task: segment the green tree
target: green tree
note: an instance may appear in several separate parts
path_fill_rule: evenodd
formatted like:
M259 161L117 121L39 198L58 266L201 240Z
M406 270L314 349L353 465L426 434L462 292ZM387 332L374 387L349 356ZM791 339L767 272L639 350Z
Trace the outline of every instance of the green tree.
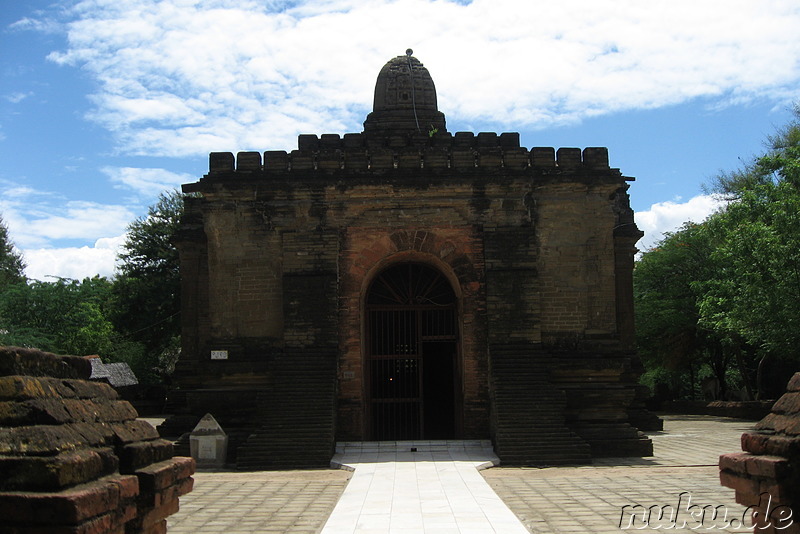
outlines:
M717 328L739 333L750 343L768 352L781 353L795 357L800 355L800 265L800 191L789 183L762 185L753 190L744 192L740 200L732 204L722 213L709 221L709 229L720 237L712 257L724 267L717 279L706 288L707 296L703 303L703 317Z
M25 281L24 271L25 265L21 256L16 250L9 236L8 230L1 216L0 218L0 289L9 284L23 282Z
M727 379L734 379L751 391L757 386L757 392L783 390L786 376L776 378L779 385L765 383L762 372L768 359L788 362L787 372L800 365L800 188L800 108L795 108L796 119L770 137L768 152L732 172L719 174L711 189L728 200L726 206L699 225L688 225L663 240L657 248L643 255L634 272L639 342L649 372L688 369L690 383L695 383L695 370L699 364L709 368L724 390Z
M706 295L701 304L701 321L710 328L742 338L754 350L759 372L769 359L778 359L797 367L800 360L800 123L796 119L770 138L770 151L740 171L741 180L726 183L723 191L733 198L724 211L709 220L708 227L718 240L712 258L725 269L705 289ZM760 391L766 386L760 371L757 382ZM800 120L800 108L795 108L795 115Z
M0 335L0 343L4 344L34 347L51 352L80 355L97 354L105 355L113 352L114 328L105 316L110 295L111 283L104 278L96 277L82 280L60 279L54 282L35 281L28 284L13 284L0 294L0 316L2 320L2 331Z
M797 186L800 179L800 144L800 104L796 104L793 109L794 119L767 138L766 146L767 150L766 154L746 162L739 168L732 171L722 171L705 186L706 191L723 197L729 200L739 200L745 192L755 190L762 186L776 185L783 182L793 183Z
M652 250L644 254L635 266L634 281L638 345L647 370L646 379L653 387L655 382L666 382L674 396L697 396L699 380L709 375L716 379L723 395L728 386L730 361L733 355L731 338L711 329L705 328L701 321L700 303L704 297L703 291L706 283L715 278L718 268L713 256L714 245L705 225L686 223L680 230L669 234Z
M183 210L183 197L177 190L161 194L156 204L150 207L146 216L138 219L129 226L127 239L122 252L113 290L114 297L112 318L117 330L130 342L139 343L142 347L143 357L150 369L161 375L170 373L179 353L180 339L180 278L178 253L172 241L177 231Z

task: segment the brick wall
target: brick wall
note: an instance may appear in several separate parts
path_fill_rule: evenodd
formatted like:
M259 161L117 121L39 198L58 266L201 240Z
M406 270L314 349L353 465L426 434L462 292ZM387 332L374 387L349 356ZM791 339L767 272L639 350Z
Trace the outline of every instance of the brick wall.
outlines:
M365 431L364 415L363 348L363 300L370 282L383 269L397 262L414 261L427 264L440 270L449 280L461 303L459 316L461 343L459 387L463 401L463 410L458 415L457 427L462 429L465 436L477 438L488 434L487 372L487 357L485 349L485 319L481 311L485 309L485 297L482 276L482 240L472 227L453 228L442 225L435 228L397 229L382 227L349 227L344 237L340 259L339 338L339 405L338 438L344 440L360 440Z
M540 247L539 275L542 323L541 327L545 342L556 342L563 338L582 338L585 334L613 336L616 332L615 281L613 233L616 218L608 198L617 186L613 184L587 184L566 181L541 186L537 194L536 229Z
M796 373L789 382L786 393L774 405L771 413L757 424L754 431L742 435L742 452L721 455L719 462L721 484L735 490L735 501L752 509L753 532L769 534L785 533L790 534L800 533L800 373Z
M0 346L0 519L0 532L27 533L166 533L166 517L178 511L178 498L191 490L194 461L190 458L173 457L172 443L161 439L153 427L137 418L136 410L107 384L88 381L92 367L87 359L71 356L60 356L27 349Z
M184 325L184 347L178 378L188 405L203 392L209 399L226 395L231 388L255 387L251 395L268 397L284 380L275 362L286 361L292 351L336 354L334 396L336 437L341 440L366 439L363 331L364 295L375 274L398 260L428 263L447 276L459 297L458 425L460 437L487 437L490 433L489 360L492 346L553 347L581 352L587 343L603 342L605 351L617 350L621 341L619 324L630 324L631 309L617 304L628 280L635 234L627 248L618 246L616 233L623 217L633 216L626 204L625 177L610 165L604 148L563 149L519 147L519 134L440 132L434 135L389 135L380 138L366 134L300 136L297 151L211 153L208 175L183 189L203 196L192 201L197 219L187 218L184 228L198 228L180 244L188 277L198 276L199 310L183 309L193 319ZM228 361L210 361L208 352L216 348L230 350ZM249 433L242 417L224 422L222 426L239 425L243 437ZM615 413L625 413L625 395L619 395ZM256 413L251 426L257 427L270 416Z

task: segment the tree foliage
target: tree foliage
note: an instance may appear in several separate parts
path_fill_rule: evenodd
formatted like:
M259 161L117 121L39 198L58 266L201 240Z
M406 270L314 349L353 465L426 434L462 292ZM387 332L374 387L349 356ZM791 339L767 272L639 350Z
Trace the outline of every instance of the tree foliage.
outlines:
M785 385L785 376L778 379L779 384L765 384L762 371L767 360L780 360L789 371L800 367L800 124L796 119L769 139L769 151L733 172L720 174L712 185L715 192L730 200L726 206L699 225L688 225L678 232L667 236L655 249L643 255L634 272L640 347L652 369L681 368L684 372L697 362L711 370L724 389L726 378L733 378L750 390L762 393L780 391ZM795 108L795 116L800 120L800 109ZM696 376L690 376L691 383L696 384ZM706 360L696 358L705 352Z
M108 301L110 294L110 282L104 278L97 277L80 281L59 278L56 282L43 282L35 281L28 284L14 284L0 294L0 315L3 321L3 332L0 336L0 342L11 345L34 346L42 350L60 353L82 355L111 353L113 346L113 327L106 317Z
M795 107L796 119L770 138L770 150L750 166L750 173L758 179L728 185L727 190L735 193L736 199L706 223L717 242L713 258L726 269L716 283L709 286L707 299L703 302L704 316L709 326L735 332L761 351L795 359L800 356L800 244L800 118L800 108Z
M82 355L97 354L107 361L123 361L131 366L141 382L150 383L161 380L171 371L178 354L180 330L179 313L180 308L178 254L171 241L178 227L183 204L181 195L176 192L162 194L145 216L131 223L117 273L112 280L98 277L81 280L27 281L24 276L21 258L13 251L5 227L0 223L0 344L25 346L58 353Z
M705 296L701 303L702 319L709 328L736 333L753 346L767 352L795 358L799 357L800 329L800 191L796 186L783 181L777 184L764 184L743 192L741 198L706 223L710 232L719 238L712 257L722 267L719 275L704 288Z
M129 340L141 344L152 367L162 374L170 373L178 355L180 343L180 278L178 253L172 241L178 228L183 209L183 196L175 190L161 195L156 203L149 208L147 215L134 221L129 227L113 289L112 319L118 331Z
M634 277L639 347L647 369L660 369L661 382L668 382L671 391L681 396L693 396L697 394L697 385L703 378L710 377L716 379L723 393L729 386L728 370L732 356L730 337L717 330L706 328L702 320L701 305L705 285L716 278L719 267L714 257L712 237L704 225L687 223L678 231L667 235L656 248L644 254L636 266Z
M8 285L25 281L24 272L25 265L21 256L16 250L9 236L7 227L0 216L0 289Z

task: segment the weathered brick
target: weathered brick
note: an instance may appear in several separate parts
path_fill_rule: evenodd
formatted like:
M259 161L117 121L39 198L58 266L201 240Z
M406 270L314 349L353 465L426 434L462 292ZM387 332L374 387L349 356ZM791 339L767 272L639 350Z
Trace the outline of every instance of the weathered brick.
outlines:
M140 490L143 492L152 492L163 489L177 483L182 480L190 477L195 471L196 467L194 459L187 457L174 457L174 458L154 464L148 466L137 470L136 474L139 478Z
M119 450L120 472L125 473L131 473L141 467L166 460L173 456L173 446L172 442L161 439L156 439L149 441L143 441L126 444Z
M7 426L40 425L53 425L77 422L112 422L132 420L138 416L135 410L127 401L104 401L96 402L90 399L65 399L52 397L30 399L22 401L10 401L0 402L0 425Z
M16 402L12 401L0 402L0 426L16 426L46 424L60 424L72 422L72 418L66 408L63 400L54 398L45 398L43 399L33 399L22 402Z
M126 530L126 524L147 523L150 530L157 531L164 528L163 517L177 509L177 498L192 487L193 460L171 461L173 443L159 439L156 429L144 421L136 420L137 412L128 402L117 400L118 394L106 384L71 378L76 373L63 369L53 372L59 377L8 375L0 378L0 452L0 532L24 533L119 534L147 530L136 527ZM139 476L117 474L120 457L125 461L129 470L160 460L164 466L172 466L173 477L183 477L161 492L158 510L138 510ZM48 366L81 368L85 359L22 351L5 351L6 360L1 364L34 373L48 371Z
M746 507L757 506L761 501L760 495L752 494L753 493L738 491L738 489L735 493L735 502L736 502Z
M169 516L178 512L179 510L179 502L177 498L175 498L165 502L156 507L147 509L140 509L134 523L139 524L142 531L160 523Z
M797 490L786 481L780 482L769 478L764 479L760 479L758 493L760 495L770 495L775 503L790 503Z
M110 448L84 449L66 452L53 456L0 456L0 490L35 491L51 491L86 482L113 473L117 468L117 459Z
M156 523L142 529L140 534L167 534L168 530L167 529L167 523L166 519Z
M0 516L11 522L44 525L76 525L86 520L114 510L120 505L120 486L108 479L98 480L56 493L36 493L28 492L0 493Z
M719 460L719 465L720 469L730 471L734 473L743 475L747 473L746 459L751 455L743 451L738 453L732 453L720 455Z
M121 499L132 499L139 495L139 478L135 475L119 475L121 476L111 477L108 479L112 483L117 485L119 489Z
M100 446L113 443L114 436L114 432L109 423L97 422L99 423L76 422L63 426L70 428L82 436L86 443L90 446Z
M788 392L776 401L772 408L772 412L777 414L800 416L800 391Z
M5 428L0 428L0 454L11 456L34 455L52 455L67 451L106 443L103 439L90 439L97 436L85 429L80 429L73 425L50 426L46 425Z
M46 398L61 398L65 399L80 398L92 398L112 400L119 398L117 392L107 384L82 380L45 377L21 376L6 376L0 378L0 400L20 400Z
M778 481L785 479L791 472L791 466L789 460L783 457L762 455L757 456L753 455L749 455L745 460L747 473L752 476L766 478Z
M109 384L101 382L92 382L85 380L61 380L59 383L59 392L65 397L75 397L81 399L99 399L114 400L119 398L118 394Z
M720 483L724 486L746 494L758 495L760 487L759 481L751 478L746 475L740 475L740 474L727 471L720 471Z
M787 386L787 392L800 392L800 373L795 373L790 380Z
M189 493L193 488L194 481L191 477L182 479L175 484L154 492L143 493L139 499L139 505L143 507L159 507L172 501L183 495Z
M787 415L783 415L776 413L771 413L756 424L755 430L762 430L773 431L791 436L800 436L800 417L794 417Z
M60 396L56 388L50 382L50 380L35 377L19 376L0 376L0 400L15 400L46 397L56 397Z
M152 425L145 421L141 420L125 421L127 422L112 423L109 425L114 434L115 440L120 445L141 441L147 441L157 439L160 437L157 430Z
M33 349L5 346L0 346L0 376L18 375L31 376L45 376L63 378L89 379L91 375L91 363L84 358L75 356L62 356Z

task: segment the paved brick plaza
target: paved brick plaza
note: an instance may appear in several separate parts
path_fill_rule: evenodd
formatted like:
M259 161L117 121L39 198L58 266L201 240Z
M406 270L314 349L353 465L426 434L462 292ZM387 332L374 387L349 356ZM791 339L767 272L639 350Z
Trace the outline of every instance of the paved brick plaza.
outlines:
M701 416L666 416L664 431L647 433L653 439L655 456L651 458L624 458L595 460L594 465L585 467L537 469L499 468L483 471L484 477L506 503L532 532L539 534L569 532L618 533L622 506L640 504L646 507L671 505L676 508L681 492L690 492L691 504L725 506L730 518L741 518L745 507L735 503L733 490L720 486L717 462L720 454L740 450L740 435L755 423L732 419ZM687 517L687 529L667 529L674 532L703 532L703 527L693 530L689 526L698 526ZM743 532L735 529L712 528L705 532Z
M666 416L664 432L649 432L655 447L655 456L651 458L596 459L592 466L536 469L522 468L494 468L482 471L483 477L529 530L536 533L585 532L598 533L623 531L618 528L622 506L638 504L645 506L678 506L679 495L686 491L692 498L691 504L724 506L730 518L741 517L744 508L734 502L733 491L719 485L717 462L719 454L738 451L740 434L751 428L753 423L739 420L701 416ZM171 533L199 533L278 532L313 533L320 532L352 476L350 471L313 470L309 471L275 471L251 473L229 472L197 473L194 491L181 500L181 511L169 520ZM492 532L471 528L462 524L449 529L391 528L391 515L387 515L385 526L376 525L347 531L356 533L467 532ZM670 529L677 532L699 532L688 527L698 526L687 518L687 529ZM742 530L714 528L707 532L742 532Z

